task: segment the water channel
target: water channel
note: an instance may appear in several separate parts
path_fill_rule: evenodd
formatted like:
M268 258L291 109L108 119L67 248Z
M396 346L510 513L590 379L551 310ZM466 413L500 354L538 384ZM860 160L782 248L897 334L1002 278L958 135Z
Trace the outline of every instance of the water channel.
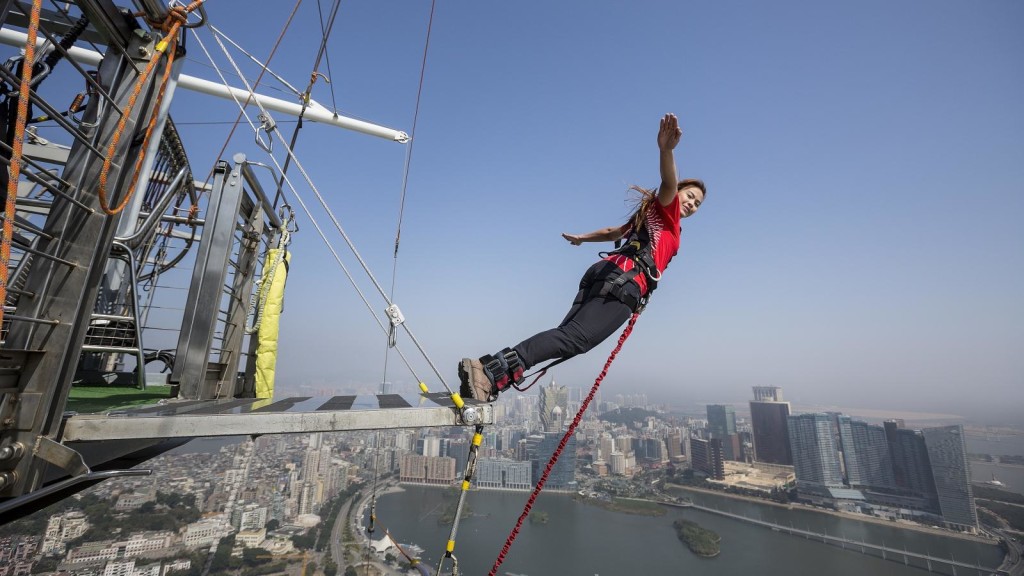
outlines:
M861 576L867 574L905 576L924 574L928 572L913 559L906 565L815 541L793 536L740 521L692 509L669 509L664 516L652 517L611 512L579 501L568 495L542 494L533 509L547 515L547 523L526 522L498 574L509 576L663 574L712 575L728 574ZM1002 561L1002 552L994 545L886 526L805 510L789 509L713 495L693 494L694 502L755 518L829 534L981 565L982 570L957 568L958 576L987 574ZM406 485L403 492L380 496L377 505L378 526L389 530L401 543L414 543L424 549L423 558L433 567L442 553L451 528L438 520L457 499L458 490ZM460 523L455 550L462 573L487 574L527 500L527 492L472 491L468 498L469 509ZM677 539L672 524L677 517L690 519L722 535L721 554L712 559L697 557ZM949 567L932 566L937 573L953 574Z

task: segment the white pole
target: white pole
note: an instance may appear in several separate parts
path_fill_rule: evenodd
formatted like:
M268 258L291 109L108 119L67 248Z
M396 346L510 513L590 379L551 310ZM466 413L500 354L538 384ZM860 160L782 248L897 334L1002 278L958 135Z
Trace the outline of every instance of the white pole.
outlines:
M242 102L258 103L264 108L292 116L298 116L302 107L299 102L293 102L258 94L251 94L247 90L231 87L188 75L181 75L177 84L181 88L231 100L237 99ZM405 132L335 114L311 99L303 117L306 120L325 124L391 140L401 143L406 143L411 139ZM94 51L73 46L68 52L70 57L79 63L96 67L102 59L102 55ZM27 34L4 28L0 30L0 43L22 48L27 40ZM45 38L39 38L36 45L43 45Z

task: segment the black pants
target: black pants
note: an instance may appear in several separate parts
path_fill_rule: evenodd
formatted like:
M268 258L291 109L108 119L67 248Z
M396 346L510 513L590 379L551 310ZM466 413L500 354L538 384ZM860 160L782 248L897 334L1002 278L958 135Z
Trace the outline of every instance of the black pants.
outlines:
M566 359L589 351L611 335L629 319L633 312L631 307L612 296L595 296L592 287L603 283L609 274L619 270L615 264L602 260L591 266L581 279L578 292L567 315L558 327L541 332L523 341L514 347L527 369L547 360ZM624 286L624 291L639 299L639 286L633 280Z

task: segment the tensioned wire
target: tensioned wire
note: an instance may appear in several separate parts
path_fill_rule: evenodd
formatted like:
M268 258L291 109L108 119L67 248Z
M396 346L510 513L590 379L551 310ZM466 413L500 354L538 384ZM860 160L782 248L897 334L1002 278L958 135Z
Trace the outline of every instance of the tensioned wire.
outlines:
M284 144L289 157L296 166L352 252L373 284L390 307L392 303L374 276L312 180L294 153L287 149L287 144L279 131L272 131ZM332 254L361 297L382 330L387 331L357 285L335 249L290 180L285 174L284 179ZM444 378L406 323L402 323L403 328L448 392L452 392ZM220 44L225 56L242 79L250 96L246 102L254 101L264 114L269 115L258 100L252 98L254 91L224 46ZM240 110L240 117L244 116L255 133L260 129L254 124L245 111L242 102L233 97ZM194 36L207 57L213 62L212 57L196 32ZM422 381L416 374L403 354L402 358L418 381ZM281 165L272 154L268 154L277 169L281 171ZM229 86L223 75L216 69L223 85Z
M432 0L427 28L417 92L414 107L413 121L410 133L410 140L404 162L399 211L394 244L393 261L391 284L391 299L395 300L398 255L402 222L413 149L416 142L416 133L424 79L435 5ZM376 519L375 511L378 479L379 475L379 460L381 449L381 433L378 429L376 436L376 440L374 464L374 478L371 492L370 515L370 525L368 532L372 533ZM396 345L393 339L394 325L388 333L385 349L381 390L381 394L385 392L387 378L390 349ZM333 12L329 23L333 25L334 17ZM367 558L369 553L369 540L367 546Z
M372 307L361 290L356 283L353 277L315 219L290 181L285 177L286 182L314 226L343 271L382 331L387 333L387 329L376 315ZM234 101L241 111L240 117L244 117L254 131L258 130L244 109L242 103L233 96ZM197 42L212 63L212 57L196 31L193 31ZM398 350L410 371L418 379L414 370L406 357ZM271 154L267 154L280 173L282 167ZM222 82L227 86L228 84L220 69L214 66Z
M332 76L330 64L329 53L327 50L327 43L332 30L337 13L340 6L340 0L335 0L330 13L326 26L323 17L323 12L320 0L317 0L318 10L322 34L322 40L313 69L314 74L318 71L322 59L326 60L328 72L328 79ZM336 114L337 108L333 84L328 80L330 89L332 104L332 109Z
M301 4L302 0L297 0L291 11L268 56L265 64L261 66L261 71L255 81L245 104L248 105L253 98L255 89L259 84L264 74L268 69L270 63L277 51L289 27ZM240 122L242 117L245 113L244 106L240 104L240 113L236 118L234 123L220 150L215 157L218 161L226 150L234 133ZM215 63L204 47L204 51L220 77L225 86L230 87L220 72ZM212 166L204 184L204 189L208 184L215 170ZM238 76L242 77L240 71ZM199 37L196 33L197 41Z

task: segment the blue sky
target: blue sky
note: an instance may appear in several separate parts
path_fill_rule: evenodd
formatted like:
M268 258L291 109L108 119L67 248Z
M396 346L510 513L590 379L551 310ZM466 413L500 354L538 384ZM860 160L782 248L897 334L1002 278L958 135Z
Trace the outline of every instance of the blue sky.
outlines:
M656 131L661 114L676 112L685 133L676 155L681 176L703 178L710 189L705 206L683 225L682 248L604 385L607 394L641 391L666 402L746 402L752 385L780 385L796 404L942 411L1012 422L1024 400L1024 154L1024 5L1014 0L855 2L437 2L396 264L392 257L407 146L311 123L303 129L296 152L381 284L390 292L395 267L395 296L413 331L453 386L457 359L492 352L559 322L573 296L578 279L604 245L569 246L559 233L584 232L624 221L627 186L657 184ZM376 390L384 377L411 393L416 384L393 353L384 376L385 338L304 216L294 243L278 374L283 387ZM343 1L329 45L334 100L341 113L411 132L430 3ZM197 172L206 171L231 127L189 122L234 120L235 104L181 92L172 107ZM249 2L209 0L210 21L260 58L267 57L293 2L262 3L259 14L244 11ZM270 67L299 87L305 87L321 38L316 3L305 1ZM558 383L590 387L615 339L555 371ZM385 305L319 210L316 215L378 310ZM200 49L190 40L185 73L218 80ZM228 148L267 162L244 123ZM330 87L321 81L313 98L331 107ZM432 389L441 387L424 363L416 362ZM273 80L259 91L287 99ZM399 343L410 358L416 350L404 337ZM300 185L302 198L313 205L313 194ZM289 136L288 117L274 114Z

